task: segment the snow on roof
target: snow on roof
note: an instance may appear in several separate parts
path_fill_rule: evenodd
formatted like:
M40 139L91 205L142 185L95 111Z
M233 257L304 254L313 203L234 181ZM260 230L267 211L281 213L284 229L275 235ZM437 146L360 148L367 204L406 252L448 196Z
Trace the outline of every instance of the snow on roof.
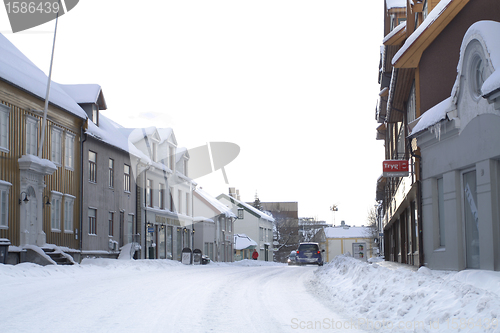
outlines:
M234 244L235 242L234 248L235 250L239 250L246 249L253 246L257 246L258 244L253 240L245 234L235 234L234 237Z
M413 44L427 28L433 24L446 9L450 3L455 0L441 0L427 16L420 26L409 36L402 47L398 51L395 55L392 60L393 66L399 59Z
M48 77L4 36L0 32L0 78L44 100L46 95ZM52 81L51 86L49 100L53 104L65 110L82 119L87 119L85 111L66 93L58 83Z
M214 197L213 197L205 191L199 188L198 188L194 191L198 194L222 214L223 214L227 217L236 217L236 215L232 212L230 208L226 206L221 202Z
M370 238L369 227L355 227L357 226L349 227L344 227L338 226L340 227L330 227L324 228L326 238Z
M223 196L227 199L233 201L234 204L242 206L246 209L251 211L258 215L262 218L269 221L274 222L275 220L274 218L263 212L255 208L254 207L234 198L229 196L226 194L222 194L218 197Z
M135 156L145 160L149 162L149 158L142 152L132 144L129 141L127 136L121 131L122 127L108 118L101 114L99 118L99 127L95 125L92 121L88 121L88 127L85 133L101 141L118 148Z
M463 57L466 49L471 40L476 39L481 43L488 53L491 64L495 71L483 84L482 89L483 95L487 95L500 88L500 70L495 70L500 68L500 40L498 37L500 33L500 23L492 21L480 21L471 25L465 34L462 43L460 53L460 58L457 67L457 76L450 97L439 103L425 112L422 116L418 118L418 122L412 130L412 135L416 134L436 124L447 117L447 113L455 109L459 91L463 67Z
M471 40L476 39L480 42L488 53L494 72L484 82L481 90L483 95L488 95L499 88L500 88L500 65L500 40L498 37L500 34L500 23L493 21L479 21L471 25L464 36L461 47L460 58L457 68L457 79L451 94L456 100L460 82L459 78L462 71L463 57L465 49Z
M447 113L455 109L456 107L451 97L449 97L428 110L424 113L418 118L418 122L413 128L411 134L412 135L416 134L428 128L446 118Z
M386 0L386 5L388 10L389 10L393 8L406 8L406 0Z
M76 103L80 104L89 103L96 103L99 97L101 90L101 86L97 84L76 84L72 85L60 85L66 93L74 99Z
M402 30L406 28L406 21L402 21L398 26L393 29L390 33L385 36L383 40L383 44L387 42L391 38L395 35Z

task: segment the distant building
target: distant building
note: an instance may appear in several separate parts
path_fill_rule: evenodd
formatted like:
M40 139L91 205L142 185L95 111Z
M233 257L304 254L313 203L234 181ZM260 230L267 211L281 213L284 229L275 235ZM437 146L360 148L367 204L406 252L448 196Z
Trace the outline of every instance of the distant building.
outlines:
M243 219L238 218L234 224L234 234L245 234L256 242L259 255L258 260L269 261L273 261L272 245L273 239L273 226L274 218L244 202L241 201L236 198L226 194L221 194L216 198L230 208L234 214L238 214L238 210L239 208L243 209Z
M324 261L331 261L335 256L347 253L353 254L353 243L366 243L366 251L362 256L366 255L366 259L378 255L373 253L373 240L370 235L370 231L368 227L347 226L343 221L341 226L332 227L328 227L324 229L326 240L326 247Z

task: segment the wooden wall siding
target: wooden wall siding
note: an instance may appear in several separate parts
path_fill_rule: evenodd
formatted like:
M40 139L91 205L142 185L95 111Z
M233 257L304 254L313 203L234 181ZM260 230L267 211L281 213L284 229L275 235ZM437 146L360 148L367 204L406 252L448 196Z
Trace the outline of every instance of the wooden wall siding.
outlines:
M44 110L44 101L4 82L0 81L0 103L6 105L11 108L9 119L9 153L0 152L0 179L11 183L9 199L9 229L0 229L0 237L9 239L13 245L20 246L20 207L19 203L20 193L20 177L18 159L25 154L25 115L29 114L38 119L38 133L41 132L43 113L36 110ZM50 104L49 106L42 158L51 159L51 144L52 126L56 126L75 135L74 144L74 170L69 170L64 167L64 133L62 139L62 166L58 166L57 171L52 175L45 177L46 187L42 195L50 197L51 190L74 196L73 233L51 232L50 217L51 207L43 205L43 229L46 234L46 242L75 249L79 249L79 240L74 237L79 230L80 214L80 177L81 163L80 130L84 120L70 114ZM61 226L65 221L61 215ZM41 203L43 198L39 198Z

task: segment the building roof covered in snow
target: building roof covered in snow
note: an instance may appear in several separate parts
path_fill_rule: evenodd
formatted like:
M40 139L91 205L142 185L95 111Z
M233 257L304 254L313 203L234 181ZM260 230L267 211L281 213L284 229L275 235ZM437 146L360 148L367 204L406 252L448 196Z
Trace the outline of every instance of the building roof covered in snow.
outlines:
M258 216L263 219L273 222L275 221L275 219L267 214L261 211L246 203L236 199L226 194L222 194L217 197L218 199L222 197L223 197L232 202L234 205L242 207Z
M325 234L326 238L369 238L370 236L369 227L359 227L355 226L347 227L337 226L339 227L328 227L324 229Z
M234 244L235 242L234 249L236 250L240 250L247 249L252 247L256 247L258 244L253 240L245 234L235 234L234 237Z
M0 78L5 81L45 101L48 78L46 74L33 63L6 38L0 32ZM67 94L60 84L52 81L50 91L49 102L82 119L86 119L87 115L83 109L78 105L72 97Z
M500 34L500 23L492 21L480 21L471 25L464 36L460 52L459 62L457 66L457 76L450 97L439 103L425 112L417 119L417 123L413 128L411 132L411 137L437 124L446 118L451 119L451 115L455 116L452 111L456 110L456 105L459 93L463 68L463 58L465 53L465 49L472 39L477 39L487 51L491 65L493 68L493 72L484 82L481 89L483 97L487 97L497 91L500 91L500 40L498 37Z
M397 68L401 67L406 68L416 68L423 52L435 39L447 25L470 0L441 0L427 16L420 26L408 37L404 44L395 55L392 60L393 66Z
M203 199L215 209L221 213L219 214L223 214L227 217L236 217L236 215L232 212L230 208L226 206L221 202L200 188L198 188L194 191L196 196L197 195Z
M99 105L99 110L106 110L107 106L103 96L101 86L97 84L74 84L70 85L61 85L64 91L75 100L75 102L79 104L96 103Z

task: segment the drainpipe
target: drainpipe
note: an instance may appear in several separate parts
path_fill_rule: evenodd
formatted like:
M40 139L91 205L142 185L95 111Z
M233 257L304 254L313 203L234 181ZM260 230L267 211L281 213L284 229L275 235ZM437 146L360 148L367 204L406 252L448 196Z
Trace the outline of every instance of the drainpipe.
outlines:
M82 230L83 224L83 208L84 186L83 174L84 162L84 144L87 140L87 133L86 135L83 125L80 129L81 131L81 135L80 137L84 139L82 140L81 138L80 151L80 187L81 185L80 192L80 215L79 228L79 232L77 232L77 237L79 237L79 246L80 254L83 248L82 236L83 234ZM84 120L87 121L89 120Z
M422 221L422 190L421 186L422 186L421 180L422 170L422 156L415 154L410 144L410 152L412 157L419 159L419 176L416 181L417 189L417 207L418 213L417 217L418 233L419 260L419 267L423 266L424 264L423 238L422 227L423 222Z

